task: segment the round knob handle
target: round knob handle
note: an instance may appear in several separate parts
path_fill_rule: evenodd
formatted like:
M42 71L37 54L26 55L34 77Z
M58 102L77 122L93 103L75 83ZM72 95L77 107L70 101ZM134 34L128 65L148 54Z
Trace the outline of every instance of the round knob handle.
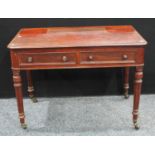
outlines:
M34 60L33 59L32 57L28 57L27 61L30 63Z
M123 55L123 60L127 60L128 58L128 56L127 55Z
M90 54L88 58L90 61L93 60L93 56L91 55Z
M63 56L62 59L64 62L67 62L68 60L67 56Z

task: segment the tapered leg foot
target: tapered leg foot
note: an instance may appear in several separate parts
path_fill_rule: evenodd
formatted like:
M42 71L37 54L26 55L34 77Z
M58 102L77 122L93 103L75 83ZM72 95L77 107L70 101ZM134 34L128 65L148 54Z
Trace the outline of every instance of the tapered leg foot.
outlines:
M125 92L124 94L124 98L127 99L129 98L129 96L128 92Z
M134 122L134 128L137 130L139 130L140 126L139 126L138 122Z
M27 124L23 123L21 123L21 127L24 129L27 129Z
M30 94L30 98L33 103L37 103L38 101L36 97L35 96L31 96Z

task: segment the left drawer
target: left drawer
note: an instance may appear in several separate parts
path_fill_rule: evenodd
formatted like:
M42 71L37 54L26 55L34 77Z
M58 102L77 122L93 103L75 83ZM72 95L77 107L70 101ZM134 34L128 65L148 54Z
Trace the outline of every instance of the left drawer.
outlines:
M25 65L36 65L36 64L40 65L44 65L48 64L53 65L71 65L76 64L76 54L74 53L63 53L65 52L60 53L56 52L57 53L37 53L33 52L35 53L22 53L18 54L19 64L20 66Z

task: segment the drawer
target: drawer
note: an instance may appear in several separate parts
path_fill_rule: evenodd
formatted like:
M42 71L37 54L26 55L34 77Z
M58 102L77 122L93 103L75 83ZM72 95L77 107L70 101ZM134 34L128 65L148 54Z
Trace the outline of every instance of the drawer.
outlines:
M18 54L19 60L19 64L22 65L34 65L32 64L44 65L48 64L53 65L62 65L66 64L67 65L71 65L76 64L76 54L74 53L63 53L65 52L61 53L55 53L51 52L53 53L23 53Z
M122 63L135 63L136 59L136 53L134 51L126 52L121 51L113 52L112 51L104 52L99 51L95 52L94 51L92 52L81 52L80 55L80 64L107 64L111 63L109 64Z

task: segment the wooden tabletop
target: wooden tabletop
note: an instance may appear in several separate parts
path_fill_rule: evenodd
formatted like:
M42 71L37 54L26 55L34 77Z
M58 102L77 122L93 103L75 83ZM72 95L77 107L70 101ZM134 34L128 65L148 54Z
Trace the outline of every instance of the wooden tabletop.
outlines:
M72 27L61 27L39 28L25 28L21 29L10 43L7 48L14 49L18 49L37 48L53 48L74 47L86 47L107 46L137 46L146 45L147 43L139 33L132 26L128 25L124 26L94 26Z

